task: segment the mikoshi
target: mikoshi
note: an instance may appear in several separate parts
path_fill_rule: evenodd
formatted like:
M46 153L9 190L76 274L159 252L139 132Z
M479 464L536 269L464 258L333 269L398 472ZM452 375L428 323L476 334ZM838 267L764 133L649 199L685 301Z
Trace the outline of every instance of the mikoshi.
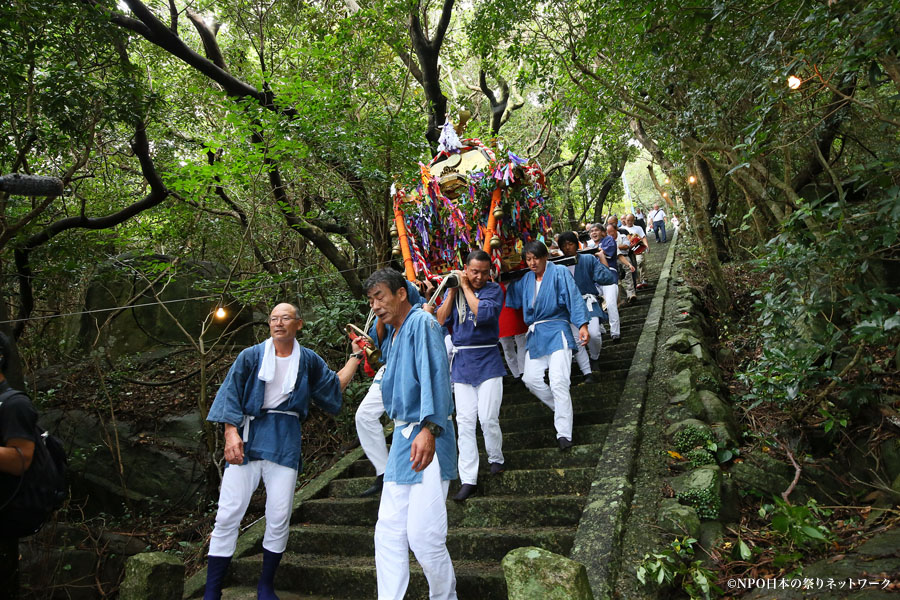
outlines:
M508 150L504 159L497 146L489 147L477 139L459 139L449 122L443 127L438 154L426 165L420 164L420 181L409 191L396 185L392 188L395 220L391 232L396 239L394 255L403 258L405 277L411 281L424 277L431 279L463 267L466 253L479 247L489 253L496 273L512 270L522 266L521 250L525 242L552 236L551 218L545 206L547 190L545 176L537 161L523 159Z

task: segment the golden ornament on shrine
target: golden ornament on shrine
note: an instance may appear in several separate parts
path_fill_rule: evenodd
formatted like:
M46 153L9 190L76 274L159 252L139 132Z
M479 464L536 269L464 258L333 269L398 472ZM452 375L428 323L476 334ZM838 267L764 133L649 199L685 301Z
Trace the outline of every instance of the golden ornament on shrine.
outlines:
M499 219L503 217L503 211L502 207L498 206L497 206L493 212L493 216L497 219Z
M494 236L491 240L490 245L492 249L500 249L502 245L501 241L499 237L500 236Z

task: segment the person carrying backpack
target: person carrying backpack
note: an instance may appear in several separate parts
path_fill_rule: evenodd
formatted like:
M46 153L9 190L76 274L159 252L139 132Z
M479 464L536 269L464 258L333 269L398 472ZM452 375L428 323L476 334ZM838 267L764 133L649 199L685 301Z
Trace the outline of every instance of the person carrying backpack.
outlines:
M24 477L32 465L36 445L37 413L29 399L24 393L14 391L6 380L5 374L11 347L6 336L0 333L0 394L4 399L0 405L0 517L5 525L0 528L0 598L18 598L18 535L5 526L6 522L12 519L12 501L21 488Z
M7 369L12 352L12 344L4 334L0 333L0 600L13 600L19 597L18 555L18 539L37 532L56 509L60 508L67 495L65 453L59 440L46 434L37 424L38 414L27 395L12 388L6 379Z

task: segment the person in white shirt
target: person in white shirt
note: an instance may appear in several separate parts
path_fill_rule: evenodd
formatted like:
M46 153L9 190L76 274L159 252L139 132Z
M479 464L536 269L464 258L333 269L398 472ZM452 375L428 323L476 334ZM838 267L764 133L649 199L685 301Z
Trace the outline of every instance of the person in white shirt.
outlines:
M661 209L658 203L654 205L654 210L649 213L648 218L652 225L657 242L662 243L666 243L667 241L665 226L667 220L665 211Z
M619 232L617 228L614 224L610 223L607 227L607 235L616 241L617 251L617 262L621 264L624 268L624 277L621 269L620 274L619 283L624 287L626 294L625 304L630 303L636 299L636 295L634 281L632 275L636 269L630 262L627 255L630 248L630 244L626 235Z
M646 287L647 283L646 279L647 275L645 257L649 251L649 244L644 229L636 224L636 217L632 214L626 214L624 218L625 224L624 228L632 235L636 235L640 238L644 248L641 252L635 251L638 280L637 289L642 289Z
M600 248L600 242L605 235L605 228L602 223L594 223L589 229L589 238L585 245L588 248Z
M639 206L634 213L635 221L635 225L636 225L642 228L646 231L647 227L645 216L642 211L642 210Z

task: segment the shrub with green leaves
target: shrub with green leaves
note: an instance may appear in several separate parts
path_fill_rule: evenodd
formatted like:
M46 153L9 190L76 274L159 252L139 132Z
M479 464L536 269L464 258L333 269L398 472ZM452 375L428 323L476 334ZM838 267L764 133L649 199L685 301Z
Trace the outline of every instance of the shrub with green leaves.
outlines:
M657 553L647 553L636 571L636 577L642 585L660 590L665 587L679 589L687 593L692 600L699 599L707 600L721 594L722 590L713 583L715 576L713 572L704 566L701 560L696 560L693 545L698 541L693 538L676 539L668 547Z
M793 546L808 547L813 547L827 544L833 536L829 528L822 523L822 518L831 515L831 511L819 508L815 499L809 499L805 505L793 505L780 498L775 497L774 504L763 504L759 510L759 515L764 518L770 517L772 529L778 533L784 541Z
M677 494L677 500L683 504L694 507L699 518L707 520L713 520L718 518L721 507L721 500L719 496L712 487L701 490L694 489L686 490Z
M675 448L680 452L685 453L699 447L704 449L708 443L713 442L713 436L709 431L692 425L688 425L676 433L674 437Z
M696 448L686 453L685 457L689 462L692 467L697 467L707 465L717 464L716 458L709 450L701 448Z

